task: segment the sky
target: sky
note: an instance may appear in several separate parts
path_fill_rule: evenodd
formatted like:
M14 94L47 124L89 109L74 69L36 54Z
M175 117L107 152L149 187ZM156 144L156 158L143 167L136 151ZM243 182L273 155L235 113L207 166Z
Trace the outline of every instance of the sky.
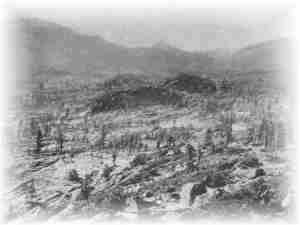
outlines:
M118 5L120 7L92 7L66 8L48 7L47 9L40 7L24 7L16 8L17 15L24 17L33 17L43 19L73 28L74 30L84 34L95 35L99 35L108 40L129 47L133 47L150 46L162 41L181 49L189 51L198 51L220 49L236 49L253 43L290 36L292 33L292 25L293 4L282 4L280 5L270 4L268 5L235 5L235 7L215 7L211 5L196 8L175 6L161 7L148 7L144 5L140 7L134 7Z

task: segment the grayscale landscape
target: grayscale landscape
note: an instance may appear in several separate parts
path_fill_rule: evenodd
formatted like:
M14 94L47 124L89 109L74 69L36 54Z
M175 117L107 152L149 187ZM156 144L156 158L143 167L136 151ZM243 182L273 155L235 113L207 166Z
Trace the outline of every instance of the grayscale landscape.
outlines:
M277 32L271 25L257 26L255 31L233 25L216 25L200 19L190 26L187 21L178 25L161 21L161 28L140 25L130 26L121 33L117 22L113 25L106 21L92 24L86 31L75 26L34 17L20 17L12 22L17 31L16 60L23 62L22 72L16 80L5 125L5 139L7 147L7 163L5 173L5 193L2 197L6 205L5 220L10 221L64 221L86 219L92 222L117 221L194 221L200 219L240 220L249 221L256 218L268 221L294 221L295 189L293 179L295 172L295 128L293 118L293 97L290 86L293 80L292 39ZM128 39L117 38L122 35ZM96 32L90 32L92 26Z

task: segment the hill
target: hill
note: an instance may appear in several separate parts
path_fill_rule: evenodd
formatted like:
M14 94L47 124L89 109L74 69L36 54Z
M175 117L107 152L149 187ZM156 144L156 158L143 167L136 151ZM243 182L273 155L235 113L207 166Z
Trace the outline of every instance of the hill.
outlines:
M180 91L185 91L189 93L212 93L216 91L216 86L215 82L208 78L205 78L185 73L179 73L176 77L168 79L167 80L164 84L165 87L170 87Z
M249 46L241 49L233 54L232 59L232 64L233 68L243 71L264 70L272 70L285 69L291 67L292 54L292 50L291 41L288 39L279 39L277 40L268 41Z
M83 35L65 27L52 23L36 19L20 19L21 40L24 40L23 45L27 52L30 63L30 70L32 74L39 74L49 70L62 71L66 71L66 73L92 75L100 73L104 71L108 71L112 73L120 72L136 72L159 73L167 73L173 70L183 69L194 63L206 65L211 61L207 55L198 53L191 53L174 48L171 46L166 47L160 43L148 48L127 48L105 40L99 36L93 36Z
M121 90L109 92L104 93L104 95L97 97L91 101L89 106L93 114L95 113L104 112L112 110L119 110L131 108L137 108L141 106L146 107L146 106L163 105L182 105L183 96L178 93L170 91L170 90L158 87L147 86L141 87L135 89L127 90Z

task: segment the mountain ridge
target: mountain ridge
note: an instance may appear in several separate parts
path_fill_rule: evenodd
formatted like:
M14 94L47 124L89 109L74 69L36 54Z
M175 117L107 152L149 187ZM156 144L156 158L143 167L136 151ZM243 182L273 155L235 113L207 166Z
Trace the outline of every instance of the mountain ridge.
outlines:
M68 27L59 25L55 23L31 18L22 18L19 23L21 32L22 43L29 60L29 69L31 74L39 74L48 73L52 71L60 71L60 75L67 74L91 75L100 74L112 74L133 73L153 75L172 74L176 74L179 72L190 71L200 73L215 73L220 74L229 69L249 70L266 69L285 66L277 58L282 51L286 55L290 49L288 46L288 39L283 39L267 41L246 46L234 52L223 52L219 49L215 51L201 52L191 52L177 48L163 41L158 42L150 47L137 47L129 48L106 40L100 36L96 35L87 35L79 33Z
M150 48L127 48L110 42L105 40L99 36L90 36L82 35L68 28L51 23L40 21L23 19L21 25L21 33L25 41L24 45L33 64L37 64L33 70L38 71L45 67L50 68L52 67L58 70L65 70L74 73L78 73L93 74L104 70L119 71L132 71L134 70L153 73L154 72L169 72L169 70L183 68L194 62L201 63L202 60L205 64L211 59L203 54L194 54L171 47L165 48L157 46ZM173 53L176 49L176 54Z

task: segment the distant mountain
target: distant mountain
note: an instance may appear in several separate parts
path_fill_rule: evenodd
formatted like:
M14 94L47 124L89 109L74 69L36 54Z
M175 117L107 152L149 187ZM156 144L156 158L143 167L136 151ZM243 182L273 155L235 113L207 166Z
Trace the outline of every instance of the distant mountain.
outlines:
M292 64L292 44L291 40L287 39L280 39L278 40L273 40L260 43L243 48L233 54L232 59L232 67L241 71L267 70L276 70L289 69Z
M159 43L149 48L127 48L105 40L99 36L90 36L79 34L68 28L52 23L36 19L22 19L20 22L21 33L20 35L24 49L27 51L27 58L29 58L30 72L33 74L49 73L49 71L60 71L60 74L66 73L71 74L79 74L90 75L99 74L104 71L108 71L113 73L128 72L142 72L150 74L167 73L179 70L183 70L193 64L205 66L211 63L211 58L204 54L187 52L172 47L164 43Z
M18 22L21 31L19 36L21 40L22 50L27 53L26 57L32 75L58 76L69 75L97 75L102 76L120 74L144 74L153 76L156 75L177 74L180 72L190 72L200 74L204 73L215 76L219 76L232 69L242 71L269 70L290 67L291 55L292 48L289 40L287 39L268 41L245 47L233 53L222 49L218 49L204 53L184 51L161 41L149 47L129 48L108 41L99 36L89 36L78 33L69 28L52 23L37 19L23 19Z

